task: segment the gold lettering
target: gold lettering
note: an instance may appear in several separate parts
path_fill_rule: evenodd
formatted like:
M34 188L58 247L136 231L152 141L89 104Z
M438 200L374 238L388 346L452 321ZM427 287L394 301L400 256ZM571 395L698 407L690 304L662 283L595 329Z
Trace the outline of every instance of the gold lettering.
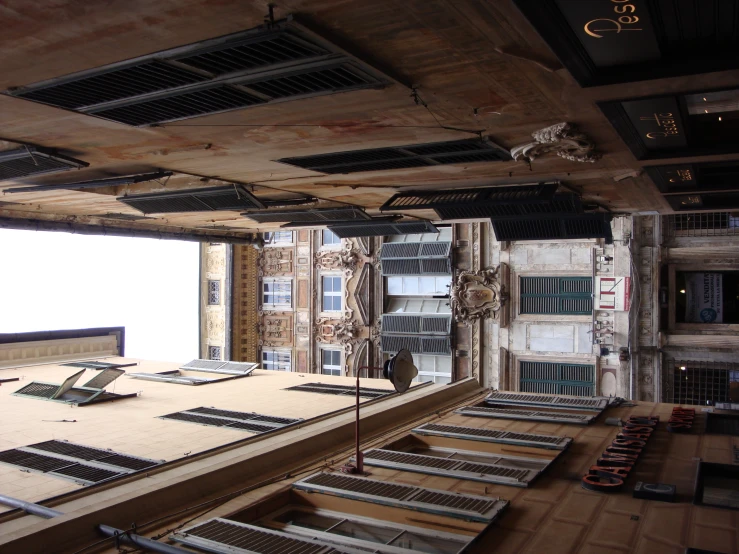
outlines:
M604 34L598 34L612 32L619 34L623 31L641 31L644 29L638 28L624 28L623 25L630 25L640 22L640 17L633 15L622 15L616 20L605 18L600 18L591 20L586 23L583 28L586 34L595 38L603 38ZM626 3L632 0L610 0L617 5L613 7L615 14L636 13L636 6ZM593 25L597 22L604 22L594 28Z
M664 132L651 132L646 134L646 137L650 139L654 139L662 137L666 137L668 135Z

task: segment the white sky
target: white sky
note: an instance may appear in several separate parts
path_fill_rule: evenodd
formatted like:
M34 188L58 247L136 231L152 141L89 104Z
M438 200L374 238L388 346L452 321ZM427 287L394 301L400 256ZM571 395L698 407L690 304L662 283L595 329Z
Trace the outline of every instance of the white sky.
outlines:
M0 332L16 332L118 326L126 326L125 355L129 357L168 361L185 362L198 357L198 243L163 240L76 235L59 232L0 230Z

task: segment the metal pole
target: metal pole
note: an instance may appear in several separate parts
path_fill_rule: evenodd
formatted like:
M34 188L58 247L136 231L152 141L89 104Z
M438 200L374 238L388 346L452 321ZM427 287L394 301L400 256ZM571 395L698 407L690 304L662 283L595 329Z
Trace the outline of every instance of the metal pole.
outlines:
M360 391L359 368L356 373L356 409L355 432L355 464L357 473L362 474L363 472L363 455L360 449L360 423L359 419L360 401Z
M29 514L48 519L63 515L63 513L47 507L33 503L28 502L4 495L0 495L0 504L23 510Z
M192 551L184 549L163 543L140 536L131 531L123 531L110 526L100 524L96 527L100 533L109 537L115 537L117 541L122 543L136 546L140 548L164 554L192 554Z

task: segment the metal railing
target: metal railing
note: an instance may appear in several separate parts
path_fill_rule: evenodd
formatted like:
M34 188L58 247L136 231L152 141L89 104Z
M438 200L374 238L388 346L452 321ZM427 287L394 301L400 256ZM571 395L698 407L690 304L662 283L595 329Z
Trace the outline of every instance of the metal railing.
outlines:
M739 236L739 215L727 212L703 212L700 213L676 214L665 216L664 230L666 239L678 237L707 237L730 236Z

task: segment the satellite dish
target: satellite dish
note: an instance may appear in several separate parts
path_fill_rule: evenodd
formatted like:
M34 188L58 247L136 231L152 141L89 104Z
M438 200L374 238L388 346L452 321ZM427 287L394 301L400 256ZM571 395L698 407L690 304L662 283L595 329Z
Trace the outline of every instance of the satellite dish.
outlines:
M402 393L408 390L413 379L418 375L418 371L413 361L412 355L407 349L403 349L390 359L384 363L383 376L392 382L397 392Z

